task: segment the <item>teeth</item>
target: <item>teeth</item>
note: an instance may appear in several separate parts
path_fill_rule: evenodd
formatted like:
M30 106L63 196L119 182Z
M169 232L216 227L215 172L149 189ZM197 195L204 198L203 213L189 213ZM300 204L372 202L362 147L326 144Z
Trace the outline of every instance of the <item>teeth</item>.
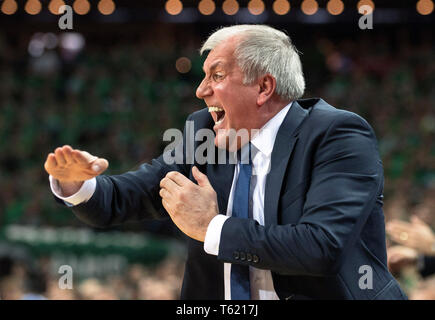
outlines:
M212 106L213 107L209 107L208 110L209 112L213 112L224 111L224 109L220 107Z
M215 123L215 124L219 124L222 123L225 117L222 118L222 119L216 122Z

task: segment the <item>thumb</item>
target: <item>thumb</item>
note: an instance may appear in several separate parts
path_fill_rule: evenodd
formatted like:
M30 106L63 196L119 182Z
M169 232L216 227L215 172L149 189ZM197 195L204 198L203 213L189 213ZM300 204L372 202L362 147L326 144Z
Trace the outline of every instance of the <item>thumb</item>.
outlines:
M192 173L199 186L203 187L210 186L211 186L207 176L201 172L200 171L195 165L192 169Z
M98 158L92 164L92 170L96 173L100 174L105 171L108 167L108 162L106 159Z
M422 225L426 226L427 224L421 219L417 216L416 215L412 215L410 219L413 225L414 224L418 225Z

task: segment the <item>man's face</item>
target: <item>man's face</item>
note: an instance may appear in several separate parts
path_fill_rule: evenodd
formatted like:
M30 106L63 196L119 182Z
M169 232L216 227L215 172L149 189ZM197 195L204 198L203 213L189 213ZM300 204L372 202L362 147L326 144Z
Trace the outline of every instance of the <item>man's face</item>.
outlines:
M213 128L216 134L215 145L220 148L225 148L233 151L241 147L247 140L234 146L234 143L228 142L229 130L232 129L238 131L245 128L249 132L253 129L259 128L259 122L257 102L257 98L259 91L259 85L255 82L251 85L247 85L243 84L244 76L233 55L237 42L234 38L224 42L212 50L205 61L203 67L205 73L205 77L197 89L196 93L197 97L204 100L210 111L215 124Z

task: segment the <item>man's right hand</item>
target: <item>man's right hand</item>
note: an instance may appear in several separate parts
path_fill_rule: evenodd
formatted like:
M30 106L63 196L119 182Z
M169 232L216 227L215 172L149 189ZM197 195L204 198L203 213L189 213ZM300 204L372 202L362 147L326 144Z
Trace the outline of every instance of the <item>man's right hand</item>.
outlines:
M55 152L48 155L44 166L45 170L55 179L59 180L59 185L65 197L75 194L83 184L83 182L99 175L107 169L109 164L107 160L93 156L87 152L73 149L70 146L66 145L62 147L56 148Z

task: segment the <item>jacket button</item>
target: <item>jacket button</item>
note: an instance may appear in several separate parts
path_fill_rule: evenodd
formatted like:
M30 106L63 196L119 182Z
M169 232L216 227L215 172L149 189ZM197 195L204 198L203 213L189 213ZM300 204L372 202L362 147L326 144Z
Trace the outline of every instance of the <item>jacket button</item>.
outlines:
M253 261L254 263L258 263L259 261L259 257L257 255L253 255Z
M240 259L241 261L245 261L246 260L246 256L245 252L240 252Z
M238 260L240 256L240 255L238 251L234 251L233 254L233 258L236 260Z
M247 252L246 258L248 262L251 262L253 257L252 258L252 254L248 253Z

